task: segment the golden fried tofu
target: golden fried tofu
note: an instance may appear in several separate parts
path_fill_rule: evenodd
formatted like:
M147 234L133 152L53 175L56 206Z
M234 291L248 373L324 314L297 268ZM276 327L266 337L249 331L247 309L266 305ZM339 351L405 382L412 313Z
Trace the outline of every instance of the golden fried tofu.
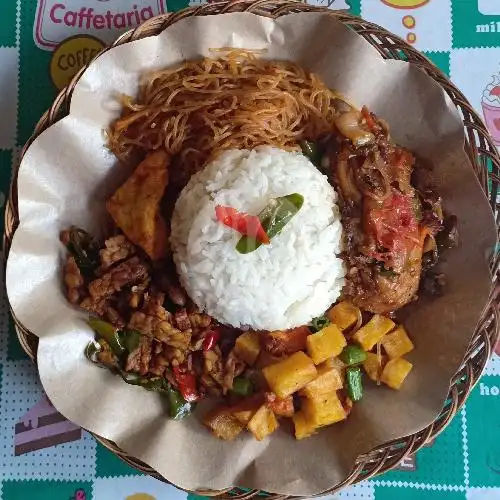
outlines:
M129 240L143 249L153 260L157 260L165 256L168 244L167 225L160 213L160 203L168 182L168 170L170 159L166 151L160 150L149 155L141 162L131 176L114 194L107 202L106 207L116 224L125 234Z

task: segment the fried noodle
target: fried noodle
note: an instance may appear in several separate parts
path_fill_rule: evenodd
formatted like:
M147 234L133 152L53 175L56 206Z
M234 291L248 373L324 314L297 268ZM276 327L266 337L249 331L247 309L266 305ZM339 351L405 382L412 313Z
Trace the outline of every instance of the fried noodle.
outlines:
M179 159L186 174L191 174L202 168L206 161L222 150L234 148L253 148L260 145L271 145L288 150L297 149L297 141L303 139L315 140L331 132L337 112L335 102L340 98L315 75L290 62L277 62L257 58L261 51L233 49L213 49L218 57L186 62L178 67L154 72L145 76L136 99L126 96L121 97L125 110L121 118L112 124L108 132L108 146L124 162L134 153L162 148Z

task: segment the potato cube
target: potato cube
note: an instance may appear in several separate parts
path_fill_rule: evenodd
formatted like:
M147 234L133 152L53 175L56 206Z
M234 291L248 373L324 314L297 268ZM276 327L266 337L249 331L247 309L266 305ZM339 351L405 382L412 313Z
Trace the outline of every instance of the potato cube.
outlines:
M413 350L414 346L412 342L408 336L404 326L400 326L392 332L385 335L381 341L381 343L390 359L401 357Z
M336 392L334 391L330 393L320 395L317 397L304 399L302 403L302 410L307 420L316 427L320 427L325 426L344 420L347 416L346 412Z
M402 358L396 358L388 361L385 366L381 375L381 381L390 387L394 389L399 389L407 376L411 370L413 366L410 362Z
M326 360L320 365L318 366L322 366L336 369L341 372L346 368L346 364L338 357L331 357Z
M347 344L346 340L339 327L334 324L330 324L318 332L308 336L307 339L307 351L309 355L313 360L315 364L319 364L331 357L338 356Z
M285 398L278 398L275 394L271 392L266 392L265 397L266 405L271 409L276 416L287 417L289 418L293 416L294 410L293 396L289 396Z
M279 362L263 369L263 373L271 390L280 398L286 398L306 385L317 376L317 371L312 360L303 352L299 351Z
M257 440L262 440L276 430L280 426L272 410L265 405L263 405L257 411L249 422L247 427L254 435Z
M368 323L359 329L353 336L353 340L359 344L365 351L369 351L390 331L395 327L395 323L390 319L381 315L375 314Z
M330 368L323 364L317 367L319 376L300 390L300 395L310 398L316 398L323 394L326 394L343 388L343 377L341 371L335 368Z
M345 301L342 301L331 308L326 314L331 323L336 324L341 330L345 330L353 326L358 320L361 314L359 308L358 308L349 302Z
M246 363L252 367L258 357L261 350L260 341L260 333L253 331L247 331L238 337L236 341L234 349L234 353L238 358Z
M363 367L369 378L374 381L378 383L380 380L381 374L386 361L385 356L378 357L377 354L373 353L367 352L367 358L363 363Z
M241 432L245 427L245 425L238 421L234 415L230 413L226 407L216 409L206 415L203 420L204 425L208 427L217 438L225 440L234 440Z
M259 408L261 407L264 402L264 398L262 394L257 394L245 399L236 405L229 408L229 412L240 422L246 426Z
M295 436L297 440L303 439L308 437L312 435L316 432L316 426L309 421L301 410L293 415L293 420L295 431Z

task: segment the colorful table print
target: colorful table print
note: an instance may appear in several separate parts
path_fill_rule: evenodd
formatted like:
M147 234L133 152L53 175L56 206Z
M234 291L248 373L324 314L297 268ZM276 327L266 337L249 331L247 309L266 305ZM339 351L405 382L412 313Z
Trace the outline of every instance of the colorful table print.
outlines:
M0 296L0 500L192 500L197 498L135 471L95 442L93 438L61 416L44 395L34 366L23 352L16 338L3 292ZM120 33L157 14L200 4L202 0L3 0L0 4L0 205L4 204L13 164L17 162L20 148L29 137L38 119L51 103L58 90L66 85L81 66ZM396 33L421 50L461 89L484 119L496 143L500 146L500 0L306 0L311 3L335 9L347 9ZM500 345L465 407L442 435L399 465L398 469L348 489L330 498L360 500L500 500Z

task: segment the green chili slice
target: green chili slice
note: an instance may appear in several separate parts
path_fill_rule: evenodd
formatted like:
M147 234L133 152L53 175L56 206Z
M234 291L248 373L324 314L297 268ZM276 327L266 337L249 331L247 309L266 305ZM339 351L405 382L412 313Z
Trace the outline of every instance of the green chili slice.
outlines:
M304 202L303 196L297 193L292 194L271 200L258 216L267 235L271 239L279 234L285 226L297 213L301 208ZM236 245L236 249L239 253L246 254L255 250L261 246L261 243L254 238L243 235Z
M358 365L364 362L367 356L365 351L359 347L354 345L347 345L343 350L339 356L340 360L344 363L349 366Z
M346 379L347 391L349 398L353 401L358 401L363 397L362 375L361 370L359 366L349 367L346 370Z
M327 317L323 316L319 316L321 317L314 318L311 322L310 328L314 333L319 331L321 330L330 324L330 322Z

